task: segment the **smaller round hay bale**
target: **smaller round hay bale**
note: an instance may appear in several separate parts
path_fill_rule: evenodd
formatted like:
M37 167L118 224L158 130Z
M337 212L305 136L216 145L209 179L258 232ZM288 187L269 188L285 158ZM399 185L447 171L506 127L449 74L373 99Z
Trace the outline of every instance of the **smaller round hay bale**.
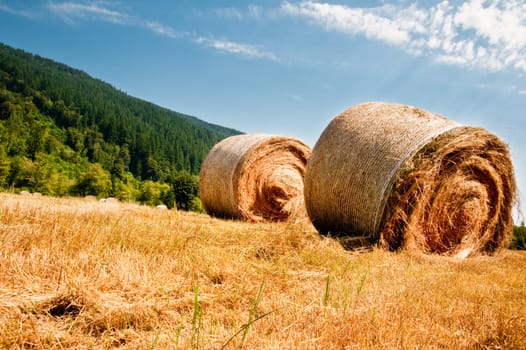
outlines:
M244 219L251 222L297 220L306 218L303 193L303 180L307 161L311 152L311 148L298 139L285 136L258 134L232 136L221 141L213 147L203 162L201 167L199 183L200 198L207 213L214 216L226 218Z
M464 256L474 253L492 253L507 244L513 230L512 209L517 194L512 163L507 146L496 136L483 129L462 125L442 116L407 105L373 102L351 107L333 119L322 134L313 149L305 178L305 202L310 219L320 233L357 237L370 242L378 242L392 250L403 248L431 253Z

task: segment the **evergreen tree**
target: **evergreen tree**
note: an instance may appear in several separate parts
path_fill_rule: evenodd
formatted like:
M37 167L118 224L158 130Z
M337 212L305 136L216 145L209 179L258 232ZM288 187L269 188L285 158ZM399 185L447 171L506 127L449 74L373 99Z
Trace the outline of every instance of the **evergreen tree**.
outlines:
M44 58L11 48L0 43L0 189L9 187L57 195L69 194L106 196L115 195L127 200L139 200L150 203L160 202L172 207L175 198L182 209L196 208L197 176L202 161L211 147L225 137L240 133L235 130L207 123L193 117L168 110L130 96L99 80L92 78L84 72Z

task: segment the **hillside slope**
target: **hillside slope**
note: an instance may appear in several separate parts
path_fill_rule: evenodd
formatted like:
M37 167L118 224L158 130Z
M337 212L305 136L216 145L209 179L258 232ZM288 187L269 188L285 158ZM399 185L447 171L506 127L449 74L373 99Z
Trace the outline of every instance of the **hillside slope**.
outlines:
M90 128L101 133L104 141L110 144L129 144L132 173L148 178L147 172L143 170L149 155L158 161L165 159L177 168L197 173L200 163L210 147L223 138L240 132L235 130L207 123L194 117L174 112L130 96L99 80L91 78L88 74L59 63L0 44L0 88L32 98L40 113L50 116L59 128L71 127L83 131ZM1 102L5 102L6 97L4 92Z
M132 177L141 181L150 180L168 184L181 170L196 175L202 161L211 147L223 138L241 133L235 130L208 123L194 117L171 111L131 96L81 71L51 60L0 44L0 187L25 188L32 190L47 191L35 185L36 180L20 174L21 168L46 166L48 171L46 178L59 174L70 180L77 178L89 168L88 164L98 164L112 179L123 180Z

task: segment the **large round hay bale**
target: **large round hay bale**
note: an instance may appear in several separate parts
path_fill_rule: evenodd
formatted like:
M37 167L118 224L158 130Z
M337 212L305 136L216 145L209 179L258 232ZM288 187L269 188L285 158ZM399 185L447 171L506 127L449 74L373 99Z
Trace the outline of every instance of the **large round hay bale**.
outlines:
M464 126L446 118L411 106L383 103L366 103L349 108L331 121L315 145L307 168L304 193L308 214L315 227L323 234L351 236L382 244L392 250L402 248L415 248L425 252L465 255L476 252L490 253L507 244L513 230L512 211L516 190L513 169L507 146L496 136L480 128Z
M201 167L199 185L200 197L204 207L209 214L220 217L242 219L254 222L267 220L272 221L296 220L307 217L304 204L303 189L303 182L307 160L310 156L311 148L299 140L291 137L260 134L249 134L232 136L221 141L213 147L203 162Z

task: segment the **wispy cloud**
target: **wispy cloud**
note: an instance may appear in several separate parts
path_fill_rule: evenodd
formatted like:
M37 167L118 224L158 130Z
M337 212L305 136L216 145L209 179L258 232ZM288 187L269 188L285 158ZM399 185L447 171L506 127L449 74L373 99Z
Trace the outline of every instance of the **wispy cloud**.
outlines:
M234 7L220 8L213 10L214 14L218 16L223 18L240 20L247 19L261 19L266 16L270 16L262 6L256 5L250 5L245 9L236 8Z
M31 18L37 17L37 14L33 12L25 10L19 10L4 4L0 2L0 11L8 13L12 15L20 16L24 17Z
M232 41L200 36L196 34L192 34L180 32L168 25L156 21L152 21L141 18L122 10L119 10L119 3L114 2L110 3L105 1L75 2L48 2L47 9L54 14L59 16L69 23L73 23L78 20L90 20L108 22L120 25L128 25L145 28L155 34L173 39L187 39L199 44L219 51L250 58L265 59L278 62L278 57L271 53L252 45L239 43ZM242 14L238 14L235 9L225 9L222 13L223 16L235 17ZM249 12L255 14L258 12L258 7L249 7Z
M492 71L498 71L510 68L526 72L526 2L519 0L470 0L454 6L447 1L443 1L429 8L422 8L414 4L405 7L386 5L374 8L361 8L310 1L291 3L286 1L281 4L281 11L286 15L304 18L328 31L335 31L353 35L362 35L368 38L382 41L394 46L399 47L414 55L426 55L443 64L480 68Z
M233 54L241 55L247 57L268 59L274 61L279 61L278 57L271 53L260 49L252 45L239 43L231 41L211 38L201 37L196 37L195 42L221 51Z
M63 2L59 3L55 2L51 2L46 5L47 9L53 13L61 17L68 22L72 22L76 19L82 19L97 20L120 24L128 23L131 19L130 15L124 12L119 11L115 9L111 9L107 3L99 1L80 3L74 2Z
M388 18L376 13L379 9L375 11L359 8L353 8L342 5L337 5L308 1L298 4L293 4L286 2L282 4L282 10L287 14L309 18L314 23L323 26L326 30L337 31L353 35L359 34L363 34L367 37L384 41L395 44L407 43L410 38L410 32L406 29L394 18Z
M183 34L178 32L174 29L171 27L158 22L150 21L149 21L144 22L144 23L146 27L156 34L174 39L179 39L183 37L184 36Z

